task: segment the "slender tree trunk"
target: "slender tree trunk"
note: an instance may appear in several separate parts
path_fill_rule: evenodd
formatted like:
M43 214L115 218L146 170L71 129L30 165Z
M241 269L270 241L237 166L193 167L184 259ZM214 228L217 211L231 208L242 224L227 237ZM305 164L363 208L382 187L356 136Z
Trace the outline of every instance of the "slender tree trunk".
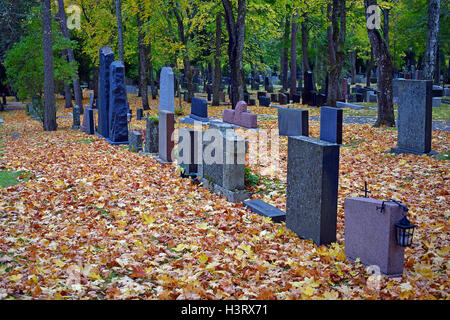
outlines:
M366 87L370 87L371 82L370 81L372 69L375 67L374 60L373 50L371 48L370 54L370 58L366 63Z
M238 0L238 6L236 12L236 19L233 12L233 6L230 0L222 0L225 11L225 18L229 37L228 50L230 68L231 88L231 103L233 110L238 102L244 99L244 83L242 78L243 70L243 54L245 34L245 26L246 4L246 0Z
M329 76L329 80L327 98L327 105L335 107L337 101L342 99L341 81L341 73L344 61L345 55L344 49L346 28L346 0L333 0L327 7L327 15L331 25L327 28L328 46L330 67Z
M218 13L216 17L216 29L215 50L214 65L215 65L214 69L213 92L213 97L212 106L220 106L220 98L221 76L221 64L220 57L221 59L222 31L222 14Z
M139 66L139 91L141 95L142 102L142 106L144 110L150 110L148 99L147 71L146 60L146 46L144 42L144 34L142 28L142 21L139 13L137 14L138 34L138 48L139 56L138 54Z
M98 90L99 72L99 67L94 67L93 74L94 96L95 101L97 101L98 95Z
M389 51L389 15L390 9L387 8L382 10L383 14L383 37L386 44L386 46L388 49Z
M395 120L393 104L393 73L392 60L385 42L380 33L376 28L369 27L370 23L366 23L367 27L368 35L371 45L377 64L379 70L378 75L379 75L377 83L378 91L377 95L378 101L378 114L375 126L382 126L382 125L390 127L395 126ZM366 21L372 16L367 12L368 6L377 5L377 0L364 0L366 12Z
M436 68L436 56L438 46L438 42L440 10L440 0L428 0L428 26L426 48L425 55L424 80L433 80Z
M60 26L61 32L66 39L70 40L70 35L67 26L67 22L66 24L67 19L64 7L64 0L58 0L58 8L60 20ZM75 104L79 106L82 111L82 92L79 79L78 73L73 76L72 80L73 84L73 88L75 99ZM76 63L74 56L73 50L69 47L67 50L67 56L69 63Z
M355 84L356 70L356 51L354 50L349 53L350 57L351 67L351 83L354 84Z
M306 13L303 14L304 19L301 24L302 42L302 54L303 72L309 71L311 70L308 57L308 38L307 19L308 17Z
M291 97L295 94L297 93L297 39L297 35L298 25L297 21L298 17L298 9L295 9L292 19L291 42L291 47L290 76L290 91Z
M65 100L65 108L72 108L72 93L71 88L69 84L64 84Z
M44 131L56 131L57 127L54 88L54 72L52 42L52 22L51 5L50 0L42 0L43 24L43 51L44 73L44 110L43 125Z
M154 97L156 100L157 93L157 89L155 85L155 83L153 71L153 66L151 50L151 41L147 46L148 66L148 72L150 76L150 80L151 96L153 101Z
M123 30L122 13L121 0L115 0L116 12L117 19L118 39L118 43L119 61L123 62L124 64L124 47L123 34Z
M285 24L284 25L284 31L282 43L282 52L280 65L281 69L281 73L282 87L284 90L288 90L289 84L288 74L289 64L288 46L290 33L290 18L289 16L284 19Z

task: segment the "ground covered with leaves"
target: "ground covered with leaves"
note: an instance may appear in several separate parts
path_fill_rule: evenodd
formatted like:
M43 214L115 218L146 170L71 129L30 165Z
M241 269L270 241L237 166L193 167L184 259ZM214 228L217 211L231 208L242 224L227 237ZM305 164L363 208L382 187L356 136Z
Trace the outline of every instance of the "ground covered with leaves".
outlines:
M357 124L344 124L340 163L337 242L327 246L317 246L309 241L301 239L283 224L278 224L252 213L240 204L232 204L189 179L181 179L175 166L161 165L153 157L130 152L127 147L110 145L101 138L71 130L72 118L59 118L57 132L43 132L41 124L27 116L23 109L1 113L5 122L0 129L0 171L13 175L17 183L0 188L0 299L449 299L449 177L448 160L437 157L392 154L384 152L396 145L396 130ZM405 269L402 277L395 278L373 275L362 264L347 261L344 252L344 198L360 195L366 180L373 197L384 200L395 198L407 204L410 209L410 219L417 227L413 246L405 250ZM248 164L249 190L253 191L253 199L262 199L285 211L287 138L281 137L279 156L268 160L261 154L256 163ZM277 129L276 108L251 107L252 112L268 115L259 119L260 129ZM450 133L434 130L432 148L443 154L448 153ZM310 121L310 136L318 138L319 122ZM212 107L209 114L220 115L224 107ZM57 116L67 116L70 110L59 108ZM145 124L133 121L132 128L144 128ZM156 115L156 108L152 107L151 115ZM318 109L310 109L313 115Z

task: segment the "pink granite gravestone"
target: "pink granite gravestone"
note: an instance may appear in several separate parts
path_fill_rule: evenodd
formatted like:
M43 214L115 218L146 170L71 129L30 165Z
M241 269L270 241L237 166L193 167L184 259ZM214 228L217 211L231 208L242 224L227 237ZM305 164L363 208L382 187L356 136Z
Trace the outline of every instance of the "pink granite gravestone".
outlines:
M82 124L80 128L80 131L83 132L88 133L87 115L87 110L91 107L87 105L86 105L82 108L84 109L83 116Z
M248 128L257 128L257 115L247 112L247 103L244 101L239 101L236 106L235 110L229 109L225 109L223 115L223 121L229 123L237 125Z
M345 253L348 259L353 261L359 257L362 264L367 265L374 265L378 266L383 274L390 276L398 276L403 273L404 257L404 248L397 244L394 225L404 217L404 212L402 207L393 202L385 202L378 200L367 198L346 198L344 203L345 213Z

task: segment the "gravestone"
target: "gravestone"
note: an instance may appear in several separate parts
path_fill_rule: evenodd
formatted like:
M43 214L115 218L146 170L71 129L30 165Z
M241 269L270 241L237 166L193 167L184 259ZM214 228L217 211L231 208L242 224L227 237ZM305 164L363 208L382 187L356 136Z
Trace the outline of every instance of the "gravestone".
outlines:
M73 124L72 129L75 130L79 130L80 128L80 118L81 110L80 106L76 105L74 105L72 109L73 119Z
M315 101L315 97L316 93L314 90L313 80L311 71L306 71L304 74L304 89L302 93L302 103L308 105L316 105Z
M261 97L266 97L266 92L258 91L257 93L257 97L258 101Z
M159 111L164 110L169 112L173 114L175 109L174 90L174 75L171 67L163 67L161 71L160 78L160 90Z
M224 122L233 124L247 128L257 128L257 115L251 113L247 111L247 104L243 101L239 101L237 104L235 109L225 109L223 113L223 120Z
M325 141L338 144L342 144L342 132L343 114L343 110L339 108L329 107L321 107L320 124L320 139Z
M255 106L256 104L256 103L255 99L250 98L248 104L250 106Z
M257 213L257 214L262 216L271 218L275 223L279 223L286 220L286 213L271 205L261 200L257 199L258 200L248 200L243 202L244 206L249 208L252 212Z
M84 109L82 122L80 127L80 131L83 132L87 133L87 118L86 114L88 109L92 109L92 108L86 105L82 108Z
M89 95L90 99L90 103L89 107L92 109L96 108L95 107L94 97L94 93L92 92L90 92Z
M309 123L308 110L293 109L280 107L278 109L278 120L279 136L309 136Z
M276 94L272 93L270 96L271 102L278 102L278 94Z
M398 146L391 149L391 152L398 153L427 154L435 154L431 151L432 129L432 82L429 80L403 80L395 79L394 82L397 82L399 96L398 97Z
M87 108L84 117L86 117L86 133L89 135L93 135L95 134L94 119L94 110L90 108Z
M146 121L146 130L145 139L144 152L150 154L157 154L159 151L159 123L158 119L152 118L147 118Z
M301 96L298 94L293 94L292 97L293 103L300 103Z
M143 109L141 108L137 108L136 111L136 120L142 120L143 114Z
M109 138L110 131L109 126L110 122L109 118L110 110L110 67L114 60L114 53L110 47L101 47L99 50L100 54L99 55L99 107L98 118L99 133L105 138Z
M336 104L337 107L340 108L350 108L358 110L362 109L362 107L361 105L351 104L353 103L348 103L337 101Z
M119 61L116 61L110 64L110 92L109 96L110 100L109 107L109 124L108 126L110 131L107 140L110 144L128 144L128 127L127 114L129 109L127 103L127 99L125 87L125 69L123 63Z
M279 93L279 101L280 105L286 105L288 102L288 97L287 95L283 93Z
M368 95L368 102L375 103L377 102L377 94L372 91L370 91Z
M170 112L166 110L159 110L159 140L158 144L159 150L159 161L163 163L169 163L173 162L174 137L174 126L175 122L174 113Z
M339 162L339 145L332 143L303 136L288 137L287 193L286 210L286 225L299 236L306 239L311 239L318 245L329 244L336 241L337 208Z
M270 98L265 96L259 98L259 105L262 106L269 107L271 103Z
M344 203L345 213L345 254L349 260L354 261L359 258L361 263L365 265L377 265L380 269L381 273L391 276L399 276L403 273L404 257L404 248L398 245L396 241L395 230L395 223L399 222L404 216L404 212L402 207L393 202L385 202L378 200L367 198L346 198Z
M183 123L194 124L194 121L209 122L208 113L208 104L206 100L204 99L194 97L193 99L192 97L191 110L191 114L188 116L184 118L179 120L180 123Z
M433 97L432 100L432 107L440 107L442 102L442 98L440 97Z
M444 90L442 86L434 85L432 87L432 97L442 97L444 94Z
M200 160L198 156L199 148L199 136L202 132L188 128L178 128L178 163L184 170L185 175L198 174L198 164Z
M142 141L143 143L142 133L141 133L137 131L131 131L129 134L129 149L133 152L138 152L142 150Z

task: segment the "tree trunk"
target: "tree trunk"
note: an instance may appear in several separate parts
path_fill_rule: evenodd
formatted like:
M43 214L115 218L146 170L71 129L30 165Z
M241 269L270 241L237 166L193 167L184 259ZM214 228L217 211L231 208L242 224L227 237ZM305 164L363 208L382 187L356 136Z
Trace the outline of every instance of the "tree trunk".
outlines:
M231 88L231 103L233 110L238 102L244 99L244 83L242 78L243 68L243 55L245 31L246 0L238 0L237 15L235 20L232 4L230 0L222 0L225 11L225 18L229 37L228 50L230 68Z
M43 24L43 51L44 73L44 110L43 125L44 131L56 131L57 127L54 88L54 68L53 61L52 38L52 22L51 5L50 0L42 0Z
M287 17L283 20L285 21L283 38L282 43L282 51L280 64L281 70L282 89L287 90L289 86L288 72L289 66L288 44L289 40L290 32L290 17Z
M429 0L428 11L428 22L427 39L426 46L425 57L424 80L433 80L435 72L436 64L436 56L438 45L439 23L440 4L440 0Z
M386 126L391 127L395 126L395 120L393 104L393 70L391 57L385 42L380 33L376 28L369 28L370 23L366 23L367 27L368 35L371 45L377 64L379 77L377 83L378 91L377 95L378 101L378 114L375 126ZM377 0L364 0L366 12L366 22L370 17L370 13L367 13L368 6L377 5Z
M382 10L383 14L383 37L386 44L386 46L389 50L389 13L390 9L386 9L388 8Z
M327 29L328 47L330 68L329 75L329 80L327 98L327 105L335 107L337 101L342 99L341 78L341 73L344 61L345 55L344 49L346 28L346 0L333 0L327 7L327 15L330 25Z
M222 42L221 44L222 30L222 14L218 13L216 17L216 31L215 48L214 69L213 92L213 97L212 106L220 106L220 99L221 77L221 60L220 62L221 54L221 48Z
M147 46L148 66L148 72L150 76L150 80L151 96L152 100L155 99L156 99L157 93L157 89L155 85L155 83L153 71L153 66L151 50L151 44L150 42Z
M290 69L290 93L291 97L295 94L297 93L297 57L297 34L298 26L297 22L298 16L298 9L295 9L292 19L291 42L291 49L290 56L291 54Z
M67 19L64 7L64 0L58 0L58 8L60 20L60 27L62 35L70 41L70 35L67 26L67 22L66 24ZM72 81L73 79L73 88L75 99L75 104L79 106L83 111L82 98L82 92L79 79L78 72L73 76ZM69 47L67 50L67 56L69 63L76 63L74 56L73 50ZM70 97L71 99L71 94Z
M99 72L99 67L94 67L93 74L94 96L94 100L97 101L98 95L98 90Z
M65 100L65 108L72 108L72 93L71 88L69 84L64 84Z
M123 62L124 64L124 49L123 32L122 11L121 4L121 0L115 0L116 11L117 21L118 39L118 43L119 61Z
M303 72L309 71L311 70L308 58L308 38L307 19L307 15L305 12L303 15L304 19L301 24L302 42L302 56L303 68Z
M144 110L150 110L148 99L147 71L146 60L146 46L144 42L144 34L142 28L142 21L139 13L137 14L138 34L138 49L139 55L138 53L139 67L139 91L141 95L142 102L142 106Z
M372 69L373 69L375 65L374 62L374 58L373 51L372 48L370 54L370 58L366 63L366 87L370 87L370 81Z
M355 84L356 70L356 51L352 51L348 54L350 55L351 73L351 84Z

